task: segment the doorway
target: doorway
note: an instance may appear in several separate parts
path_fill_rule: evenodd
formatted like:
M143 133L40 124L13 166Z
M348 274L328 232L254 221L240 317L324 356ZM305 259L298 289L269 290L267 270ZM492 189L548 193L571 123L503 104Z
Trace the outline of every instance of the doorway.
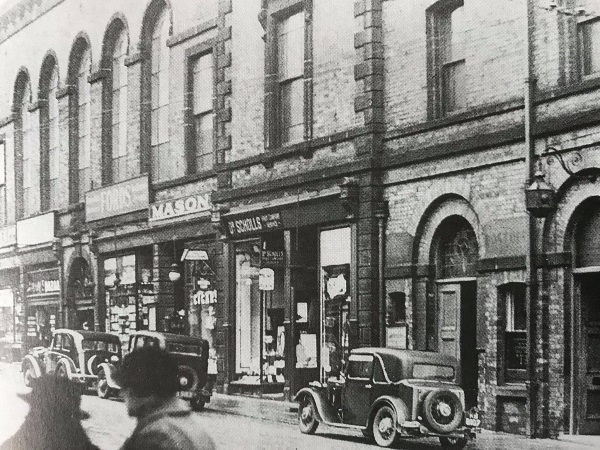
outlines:
M579 434L600 434L600 272L577 275L577 280L579 287L580 309L580 317L578 321L580 326L580 345L577 345L578 357L577 378L579 395L575 398L580 402L576 406L576 411L579 411Z
M476 347L476 280L446 283L439 281L438 286L438 349L441 353L451 355L457 358L459 365L461 385L465 393L465 400L467 408L477 405L478 383L478 365Z

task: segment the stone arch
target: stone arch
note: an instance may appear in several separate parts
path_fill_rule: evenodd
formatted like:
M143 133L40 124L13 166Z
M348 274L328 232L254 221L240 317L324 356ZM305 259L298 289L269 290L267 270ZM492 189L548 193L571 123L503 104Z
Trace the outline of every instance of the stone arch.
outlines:
M477 239L479 258L480 260L485 254L485 241L481 225L478 217L470 203L463 197L453 194L448 194L440 197L433 201L426 209L416 230L413 251L413 263L419 265L428 265L432 260L433 245L436 238L436 234L441 223L446 219L452 216L457 216L461 217L469 223L473 230Z
M129 55L131 48L131 43L129 27L125 15L119 12L112 16L106 29L104 34L102 48L102 53L100 61L100 65L102 69L110 69L111 59L114 49L115 42L119 35L124 31L127 41L127 52Z
M169 35L173 35L173 9L170 0L150 0L147 5L144 15L139 42L140 42L140 48L143 52L148 51L154 26L161 12L166 9L168 16L170 25L169 30Z
M82 57L85 51L90 51L90 59L93 61L92 49L89 37L85 32L79 32L75 38L71 47L71 51L69 57L69 61L67 73L67 84L72 86L76 85L78 72Z
M96 285L94 275L93 265L87 253L82 250L80 255L71 255L68 266L66 278L67 296L70 300L82 297L93 297L93 287ZM88 294L86 295L73 295L75 294ZM87 278L87 284L86 286L85 278ZM92 289L90 290L90 285Z
M14 158L16 215L17 219L22 218L25 210L24 204L23 179L23 116L22 116L24 104L31 104L33 93L31 87L31 80L28 69L21 66L16 78L13 93L13 104L12 108L14 120ZM30 98L23 98L26 94Z
M38 89L38 99L42 101L47 100L48 96L49 84L52 72L55 68L58 70L58 59L56 54L53 50L49 50L44 57L40 72L39 78ZM60 71L58 71L59 86L60 84Z

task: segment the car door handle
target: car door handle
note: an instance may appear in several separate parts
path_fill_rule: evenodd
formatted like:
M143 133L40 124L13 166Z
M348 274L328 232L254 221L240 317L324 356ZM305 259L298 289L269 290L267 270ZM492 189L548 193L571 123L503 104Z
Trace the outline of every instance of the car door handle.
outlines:
M370 384L366 384L368 385L365 385L366 390L367 389L371 389L373 386Z

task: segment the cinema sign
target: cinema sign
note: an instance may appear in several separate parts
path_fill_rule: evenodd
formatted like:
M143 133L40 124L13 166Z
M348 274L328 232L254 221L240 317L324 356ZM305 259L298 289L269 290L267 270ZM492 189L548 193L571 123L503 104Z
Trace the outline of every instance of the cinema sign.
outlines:
M150 222L168 219L186 215L210 211L212 206L210 199L210 193L206 193L202 194L197 194L175 199L171 199L153 203L149 207L149 220Z

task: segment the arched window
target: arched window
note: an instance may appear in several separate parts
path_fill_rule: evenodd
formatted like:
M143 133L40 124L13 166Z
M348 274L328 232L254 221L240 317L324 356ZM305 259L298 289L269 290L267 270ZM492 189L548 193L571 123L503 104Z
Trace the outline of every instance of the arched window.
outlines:
M115 41L111 61L111 138L112 160L111 164L112 182L124 181L129 177L128 158L127 131L127 107L128 89L127 68L125 64L125 60L127 55L127 37L125 32L121 31Z
M23 172L22 181L22 210L21 217L27 217L36 212L37 198L39 194L39 189L37 189L35 182L37 178L35 173L36 161L38 153L34 141L34 130L35 126L34 122L33 115L28 108L31 101L31 88L28 82L24 89L20 102L21 141L22 143L22 168Z
M175 164L171 161L169 153L169 123L168 119L169 109L169 54L167 43L170 26L167 10L163 9L158 16L153 29L151 41L150 56L151 60L150 65L151 115L150 119L151 125L151 148L152 180L155 182L173 178L175 171Z
M41 210L48 210L58 208L60 203L59 194L59 121L58 100L56 96L58 88L58 68L54 61L50 60L49 65L46 69L46 73L42 72L40 95L40 99L43 100L40 110L40 124L42 128L40 135L42 140L41 145L41 171L40 175L42 187L42 195Z
M476 236L470 224L464 219L458 216L451 216L443 221L439 228L439 233L437 265L438 275L439 278L448 278L471 277L476 276L476 265L478 258L478 246Z
M78 130L78 183L79 201L84 201L86 192L90 190L92 185L90 164L91 141L90 137L91 119L90 86L88 79L91 69L91 57L89 49L86 49L81 56L80 63L77 74L77 94L78 100L77 104Z
M595 199L587 203L585 216L578 225L577 230L575 244L576 268L587 267L600 267L600 199Z

